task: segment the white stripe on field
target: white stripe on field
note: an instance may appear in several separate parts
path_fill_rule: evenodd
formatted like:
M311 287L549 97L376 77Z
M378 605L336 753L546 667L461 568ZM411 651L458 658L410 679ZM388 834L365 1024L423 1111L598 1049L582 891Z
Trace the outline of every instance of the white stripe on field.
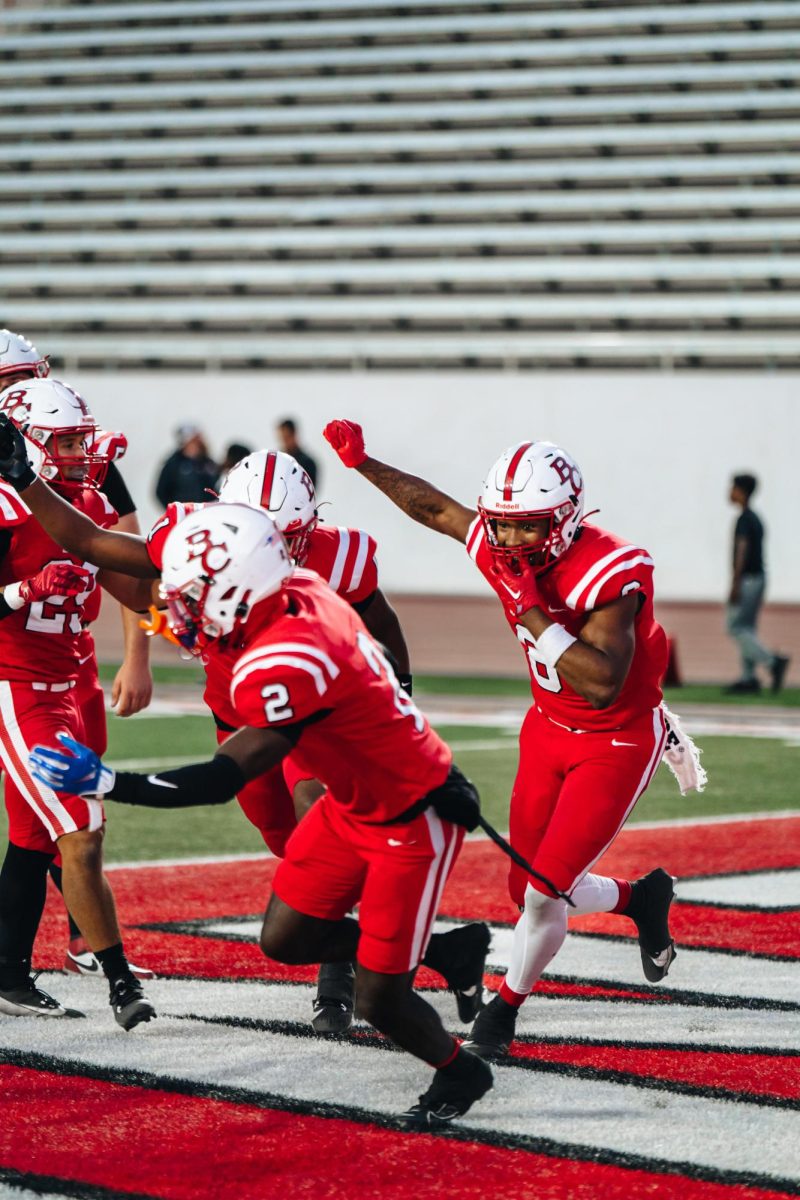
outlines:
M396 1115L429 1084L431 1070L408 1054L377 1051L371 1046L295 1037L290 1034L257 1031L167 1016L166 996L181 1001L173 982L157 982L148 988L164 1015L125 1038L116 1030L104 990L80 980L62 980L55 991L64 1001L81 1004L89 1021L11 1021L2 1023L3 1039L22 1051L75 1059L106 1069L136 1070L213 1086L230 1086L313 1104L350 1105L379 1114ZM465 1133L472 1129L496 1135L532 1135L606 1154L648 1156L677 1165L688 1163L718 1171L751 1172L778 1178L800 1178L796 1147L796 1112L755 1104L686 1095L662 1089L647 1089L621 1082L588 1079L548 1072L546 1079L532 1071L503 1065L495 1069L495 1088L458 1125ZM205 983L194 994L193 1012L200 1015L211 1010L214 985ZM272 988L261 987L262 1017L270 1015ZM238 1015L237 992L231 992L230 1015ZM310 989L298 989L305 998L305 1021L309 1013Z

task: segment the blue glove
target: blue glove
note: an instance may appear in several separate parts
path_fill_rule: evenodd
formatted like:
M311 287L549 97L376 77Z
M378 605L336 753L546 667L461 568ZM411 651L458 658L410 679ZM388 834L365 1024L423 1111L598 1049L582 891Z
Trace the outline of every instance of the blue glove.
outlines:
M65 750L40 745L36 745L28 757L34 778L58 791L76 795L101 795L110 791L114 784L115 776L114 770L105 766L95 752L64 733L60 733L56 735Z

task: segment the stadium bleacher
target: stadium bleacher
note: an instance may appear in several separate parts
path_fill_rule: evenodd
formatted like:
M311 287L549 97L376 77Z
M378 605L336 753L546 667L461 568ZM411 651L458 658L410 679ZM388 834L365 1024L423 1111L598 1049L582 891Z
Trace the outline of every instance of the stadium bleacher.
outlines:
M800 6L794 0L670 1L659 5L611 0L230 0L175 0L133 3L12 4L0 10L4 88L0 93L0 291L4 300L0 320L48 346L57 364L184 367L798 366L800 301Z

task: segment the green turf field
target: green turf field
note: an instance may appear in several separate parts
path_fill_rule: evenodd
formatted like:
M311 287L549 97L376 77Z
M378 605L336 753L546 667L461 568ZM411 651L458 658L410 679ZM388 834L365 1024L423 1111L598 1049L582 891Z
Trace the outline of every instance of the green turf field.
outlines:
M663 765L632 816L633 821L784 810L797 807L796 773L800 762L800 748L772 739L710 736L699 739L710 779L706 792L682 798L670 771ZM234 803L223 808L200 808L173 813L120 807L108 802L107 856L109 861L137 860L262 851L262 841ZM119 768L149 771L204 758L214 752L216 743L211 719L202 716L150 717L145 715L132 719L109 718L109 750L106 760ZM452 746L458 762L479 787L486 816L500 829L507 828L507 803L516 767L516 737L506 729L473 726L441 727L440 732ZM4 810L0 832L5 839Z

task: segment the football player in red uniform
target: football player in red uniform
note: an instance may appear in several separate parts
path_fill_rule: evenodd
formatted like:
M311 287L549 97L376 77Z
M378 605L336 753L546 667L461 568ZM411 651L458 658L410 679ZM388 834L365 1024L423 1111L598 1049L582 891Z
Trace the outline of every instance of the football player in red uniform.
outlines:
M104 721L97 720L97 706L80 707L77 697L85 630L98 613L100 600L95 568L70 555L48 536L16 496L5 490L0 498L2 544L0 614L0 760L6 773L5 800L9 818L9 845L0 876L0 1010L15 1015L75 1016L37 987L29 972L32 949L44 903L47 871L56 855L61 857L64 900L109 980L112 1009L118 1023L128 1030L156 1015L124 956L113 896L102 870L103 805L62 796L34 781L27 767L27 751L34 742L64 730L105 745ZM103 456L86 450L86 443L94 438L96 425L80 395L56 380L38 378L7 390L3 398L26 405L24 442L38 470L69 498L69 504L103 526L116 524L117 514L99 489L106 462Z
M397 617L378 586L375 540L361 530L319 525L314 487L305 471L288 454L260 449L232 468L219 494L222 501L241 501L265 509L288 539L295 562L316 570L358 611L373 636L387 647L397 664L402 687L410 694L412 682L406 644ZM32 487L25 495L44 526L67 547L98 566L153 577L160 575L163 546L174 525L201 506L173 503L153 526L145 542L98 529L42 487ZM324 785L312 777L290 755L280 767L249 782L237 799L274 854L281 856L299 817L324 790ZM350 963L322 965L311 1020L317 1033L343 1033L352 1022L354 970ZM204 662L207 680L205 698L216 723L220 743L239 727L229 699L231 664L210 645ZM457 996L462 1013L469 1013L468 998ZM482 996L473 997L475 1012Z
M152 697L152 677L149 665L149 643L140 628L137 614L120 605L124 644L124 659L112 683L111 702L117 716L131 716L147 707ZM2 409L20 428L27 422L28 412L25 386L29 381L50 376L50 367L46 356L42 356L29 340L9 330L0 330L0 402ZM117 466L128 446L124 435L96 429L87 448L108 460L102 491L118 515L115 530L138 534L140 530L135 504ZM92 744L104 745L106 723L104 694L100 683L92 631L88 628L82 632L81 670L76 682L75 697L86 723L92 726ZM64 961L64 971L92 976L101 973L100 965L86 943L72 917L69 913L69 942ZM60 891L62 886L60 859L56 858L49 871ZM131 969L141 978L153 977L151 970L131 964Z
M628 915L637 926L644 973L650 981L664 978L675 953L667 922L674 880L660 868L634 883L591 874L593 865L612 842L654 774L665 748L666 733L660 684L666 665L666 638L653 615L653 562L647 551L584 521L584 482L577 464L566 451L548 442L523 442L508 449L490 468L476 510L464 506L426 482L367 456L361 427L350 421L331 421L324 434L345 465L356 469L412 518L465 544L473 561L499 597L507 619L527 658L534 701L521 730L519 766L510 803L510 838L515 848L573 901L575 915L603 911ZM567 933L567 904L512 865L509 878L510 896L523 912L515 930L512 960L499 993L478 1016L469 1043L485 1057L502 1057L513 1039L518 1010L562 944Z
M195 654L218 642L231 663L230 705L239 727L210 762L155 775L113 774L94 754L71 739L60 739L67 752L39 746L31 761L39 776L65 790L162 808L225 801L290 754L328 789L297 826L276 873L261 935L263 952L281 963L357 960L358 1011L375 1027L437 1070L431 1087L404 1116L414 1129L444 1125L464 1112L492 1086L491 1069L446 1032L435 1010L413 990L414 973L423 959L451 979L472 960L472 985L479 986L483 959L465 952L464 929L430 936L441 893L460 848L465 828L475 827L479 813L477 792L452 763L452 754L400 686L393 669L355 611L312 572L295 567L273 522L260 508L222 502L192 512L170 532L163 550L162 588L174 637ZM347 915L360 901L358 921Z

